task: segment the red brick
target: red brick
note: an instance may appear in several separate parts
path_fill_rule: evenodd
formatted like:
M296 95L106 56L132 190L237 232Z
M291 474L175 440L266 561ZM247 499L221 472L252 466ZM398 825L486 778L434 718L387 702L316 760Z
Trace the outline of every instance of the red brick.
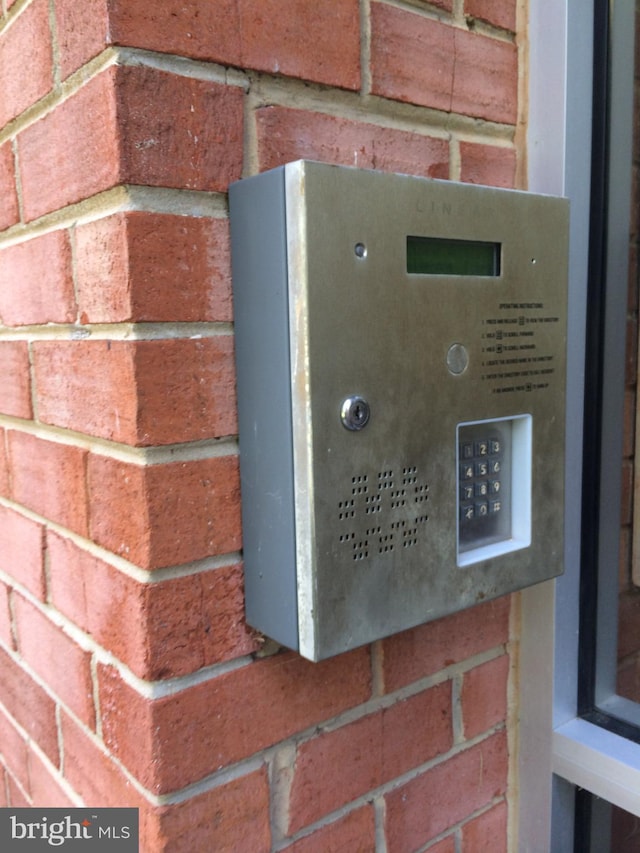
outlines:
M506 735L499 733L427 771L420 776L395 789L387 795L386 828L389 853L417 849L450 827L462 820L470 813L490 804L494 798L503 794L506 789L508 761Z
M330 163L414 174L436 178L447 178L449 173L449 144L444 140L317 113L283 107L272 106L259 109L256 114L260 169L265 170L300 158L315 159Z
M298 748L290 802L290 828L291 834L371 790L450 749L452 745L451 704L451 685L447 682L330 733L319 735Z
M44 531L43 526L8 508L0 506L0 569L24 586L38 598L44 599L45 591L44 568Z
M0 250L0 319L4 325L12 326L53 323L68 323L75 321L76 313L71 266L71 252L68 234L63 231L55 231L19 244ZM56 183L48 177L47 182L51 184Z
M0 373L3 377L3 382L0 388L0 413L27 419L32 418L29 357L28 344L24 341L15 341L5 340L0 342Z
M85 477L86 451L76 447L61 444L14 431L8 431L9 457L12 480L12 494L15 500L44 517L68 528L81 535L87 535L88 529Z
M640 828L638 824L637 816L617 806L613 806L611 810L610 827L611 825L611 839L609 849L618 853L636 853L640 836ZM606 843L610 843L608 839Z
M638 291L639 271L638 246L632 245L629 251L629 265L628 274L629 278L627 291L628 295L627 312L633 313L638 311L638 299L639 295ZM640 106L636 111L640 117ZM637 136L640 145L640 131Z
M496 600L393 636L383 642L385 688L390 692L419 679L437 672L446 667L506 643L509 635L510 596L505 596Z
M635 588L620 594L618 601L618 648L617 652L618 660L622 660L629 655L635 655L640 648L640 591Z
M640 170L635 162L631 170L630 182L631 184L631 199L630 210L629 233L630 239L636 243L640 234L640 216L638 212L638 207L640 207Z
M52 770L50 766L43 761L36 752L32 751L29 756L30 790L31 799L34 807L68 808L77 806L76 801L71 798L63 786L63 778L59 772Z
M255 651L258 644L254 634L244 621L243 573L241 565L228 566L198 575L150 585L147 591L146 612L149 651L147 667L151 678L174 677Z
M141 341L137 344L135 357L136 377L138 385L138 444L169 444L231 435L237 432L233 338L229 336L217 336L209 339L190 340Z
M172 53L183 56L235 65L242 65L241 53L240 4L237 0L164 0L162 8L140 0L113 0L110 4L110 32L113 43ZM277 17L270 23L275 27L278 21Z
M116 655L139 674L145 670L146 648L143 586L92 555L80 549L75 543L48 530L47 538L49 587L51 604L84 631L92 635L98 643Z
M426 18L419 14L377 3L372 4L372 39L371 44L372 90L374 94L441 110L501 122L514 124L517 116L517 52L514 45L460 29Z
M454 31L452 27L411 12L374 2L371 7L371 56L372 92L378 95L447 111L451 110L454 70Z
M451 110L461 114L514 125L517 119L517 100L518 56L515 44L496 40L474 33L455 29L455 64L454 83Z
M61 776L46 763L35 750L30 750L20 736L13 728L8 721L4 724L5 719L0 712L0 741L3 755L10 769L13 792L12 800L14 807L21 805L28 807L68 807L76 805L63 788ZM0 806L3 801L0 796Z
M627 386L633 386L637 383L638 367L638 321L636 317L627 318L626 339L625 366L625 381Z
M207 321L231 321L233 317L231 291L230 241L228 221L208 218L191 218L157 214L130 213L127 219L127 233L129 245L129 269L133 320L184 322Z
M98 643L121 660L139 677L149 680L180 676L209 665L249 653L256 649L256 640L243 621L242 566L227 566L201 574L149 584L139 583L101 560L83 551L71 541L50 532L48 536L49 570L51 603L82 629L93 636Z
M366 701L370 696L370 666L368 649L363 649L314 665L290 652L261 660L155 701L144 698L125 683L114 668L99 667L100 702L105 742L116 757L150 790L161 793L181 788L228 764L234 763L313 725Z
M126 183L209 191L226 191L229 183L241 177L243 154L243 91L238 87L228 87L218 83L181 76L143 67L120 67L117 72L118 115L121 138L121 180Z
M64 766L65 778L86 803L99 803L101 807L132 807L143 808L148 803L131 783L123 772L113 761L103 746L63 710L60 716L60 721L64 754ZM138 736L142 739L143 733L138 731Z
M50 687L53 692L88 726L95 727L95 715L90 667L92 655L83 649L34 605L16 593L13 598L13 605L17 630L18 650L29 665Z
M8 462L6 448L6 434L4 430L0 429L0 495L7 496L9 495L9 479Z
M360 27L358 0L324 0L321 14L313 0L290 0L285 7L277 0L165 0L161 9L143 0L120 0L111 4L110 29L114 43L130 45L294 77L349 89L358 89L360 84Z
M135 342L125 341L58 340L34 343L33 349L35 386L39 419L43 422L121 442L136 443L138 407L135 376Z
M299 748L296 757L294 778L291 791L288 832L293 834L306 825L312 823L321 816L342 806L361 795L379 786L384 779L382 751L384 734L382 711L328 734L321 734Z
M449 835L441 841L433 846L429 847L429 853L457 853L456 840L454 835ZM472 851L467 852L472 853Z
M269 821L269 786L266 768L262 767L254 772L175 805L158 809L159 833L155 838L147 837L145 850L170 850L174 853L192 853L196 851L249 851L253 853L267 853L272 849Z
M58 761L57 727L55 703L6 652L0 647L0 680L2 687L1 703L7 711L37 744L55 765Z
M620 515L622 524L628 525L632 523L633 509L634 473L634 468L633 463L629 460L625 460L622 465L622 489Z
M465 738L470 739L506 720L507 710L507 685L509 673L509 659L507 655L503 655L465 673L462 688L462 707L464 731Z
M628 699L634 702L638 701L640 681L638 678L638 669L636 659L632 659L618 663L618 667L616 673L616 690L619 696L623 696Z
M0 643L4 644L7 648L13 648L13 641L11 629L11 618L9 608L9 589L4 583L0 582Z
M335 853L374 853L376 848L375 835L375 815L372 805L366 805L323 827L285 848L284 853Z
M632 573L633 569L632 552L632 537L630 528L626 527L620 531L619 576L619 584L621 593L632 585Z
M14 160L11 142L7 142L0 146L0 198L2 198L2 205L0 208L0 230L7 228L19 221L19 211L15 180Z
M55 109L17 136L25 218L31 220L64 206L81 200L117 184L120 178L120 154L118 142L115 90L118 70L112 68L94 78Z
M132 302L132 291L136 289L132 279L129 251L133 248L128 239L127 221L130 214L120 213L77 226L75 230L75 254L76 282L79 316L81 323L116 323L139 319L133 316ZM157 262L154 267L161 267Z
M0 710L0 752L2 756L2 761L26 792L30 791L29 778L29 751L28 746L23 737L17 730L11 719Z
M460 142L461 170L461 180L470 183L508 188L514 188L517 156L515 149L502 148L490 145L481 145L476 143Z
M89 458L89 481L92 538L104 547L147 569L180 564L212 555L234 552L240 547L239 474L237 457L220 457L189 462L178 462L144 467L95 455Z
M243 65L274 73L306 79L343 88L357 90L360 86L360 38L359 5L357 0L325 0L320 14L315 0L291 0L284 9L280 0L240 0L241 17L240 25Z
M83 0L82 4L74 0L55 0L55 15L61 76L64 79L104 49L109 40L108 0Z
M210 191L225 190L230 181L240 177L242 162L242 126L243 92L239 88L177 75L144 67L113 67L94 78L50 113L23 131L18 137L25 217L29 220L107 189L120 182ZM57 180L49 179L53 171Z
M224 220L138 212L113 215L78 227L76 231L76 268L79 310L82 323L105 323L131 321L171 322L228 321L232 319L230 262L228 223Z
M476 18L507 30L511 32L515 32L516 26L516 3L512 0L465 0L464 11L466 15Z
M462 829L462 853L507 853L508 848L507 839L507 804L502 802L473 820L465 824Z
M2 99L0 99L0 127L5 125L50 91L53 83L52 68L52 50L48 16L48 0L35 0L32 4L23 10L12 25L4 30L0 36L0 79L2 83ZM19 73L19 69L25 67L25 60L28 60L28 73Z
M627 389L624 398L623 431L623 457L629 457L633 456L635 449L635 434L636 412L636 391Z
M258 643L257 635L244 622L244 576L242 564L222 567L199 576L201 592L190 590L191 595L199 595L198 603L194 601L188 608L199 615L196 633L190 638L196 650L202 647L202 665L208 666L255 651ZM186 578L177 590L165 583L152 604L150 630L153 637L165 636L169 621L165 613L171 606L171 602L181 601L182 589L187 587ZM174 661L172 667L177 672L190 669L192 664ZM159 661L163 656L161 644L155 640ZM185 624L186 614L179 621L179 625ZM185 611L189 599L185 596Z
M11 775L7 773L7 777L9 796L8 798L12 807L17 808L29 808L32 804L26 793Z

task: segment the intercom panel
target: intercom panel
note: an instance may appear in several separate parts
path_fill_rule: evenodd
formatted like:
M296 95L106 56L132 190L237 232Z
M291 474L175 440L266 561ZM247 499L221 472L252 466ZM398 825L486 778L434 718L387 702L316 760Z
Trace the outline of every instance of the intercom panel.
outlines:
M563 567L563 524L568 208L566 200L526 193L299 161L234 184L230 194L247 619L252 626L315 661L559 574Z

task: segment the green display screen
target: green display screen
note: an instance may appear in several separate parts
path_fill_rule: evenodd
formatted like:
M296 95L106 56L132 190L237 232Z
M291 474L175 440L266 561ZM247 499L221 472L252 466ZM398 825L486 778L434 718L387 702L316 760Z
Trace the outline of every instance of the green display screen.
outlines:
M490 276L495 277L500 275L500 243L407 236L407 270L409 274L451 276Z

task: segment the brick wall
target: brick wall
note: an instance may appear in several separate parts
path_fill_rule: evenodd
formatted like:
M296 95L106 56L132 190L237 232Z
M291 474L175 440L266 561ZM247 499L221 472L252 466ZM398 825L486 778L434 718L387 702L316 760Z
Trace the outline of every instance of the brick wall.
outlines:
M26 0L0 0L0 619L0 805L134 805L141 809L142 848L147 851L430 851L442 853L508 850L516 710L509 707L517 645L516 604L506 597L315 665L261 638L244 624L230 278L226 191L230 181L299 157L512 187L522 172L519 38L515 37L518 0L323 0Z

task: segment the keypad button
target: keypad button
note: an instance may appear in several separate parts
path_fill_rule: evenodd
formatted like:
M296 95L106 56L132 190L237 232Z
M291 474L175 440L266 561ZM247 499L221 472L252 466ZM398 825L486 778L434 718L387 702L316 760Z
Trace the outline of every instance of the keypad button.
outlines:
M462 505L460 508L460 515L461 521L469 522L474 519L475 515L475 509L473 503L468 505Z
M487 476L489 472L489 468L487 460L476 461L474 468L476 477L482 477Z

